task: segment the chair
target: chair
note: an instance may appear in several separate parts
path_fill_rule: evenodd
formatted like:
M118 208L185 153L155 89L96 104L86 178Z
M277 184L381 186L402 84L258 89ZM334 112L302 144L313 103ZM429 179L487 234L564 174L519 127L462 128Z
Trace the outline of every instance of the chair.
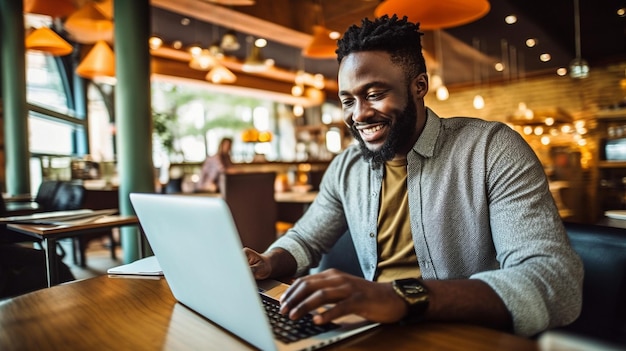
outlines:
M618 343L622 345L626 344L626 230L618 228L587 224L573 223L564 223L573 248L580 256L583 262L585 273L583 284L583 301L581 314L575 322L561 329L577 334L605 341Z
M35 198L35 202L40 206L40 210L47 211L52 210L53 206L52 202L54 199L56 193L63 182L56 180L46 180L41 183L39 187Z
M332 248L327 253L323 255L321 260L318 266L310 270L310 273L317 273L330 268L334 268L347 273L360 277L364 277L358 261L358 257L349 231L346 231L338 240Z
M276 175L273 171L265 173L239 173L221 174L220 179L220 187L222 195L229 207L244 246L249 247L260 252L264 251L276 238L276 231L277 209L274 194L274 183Z

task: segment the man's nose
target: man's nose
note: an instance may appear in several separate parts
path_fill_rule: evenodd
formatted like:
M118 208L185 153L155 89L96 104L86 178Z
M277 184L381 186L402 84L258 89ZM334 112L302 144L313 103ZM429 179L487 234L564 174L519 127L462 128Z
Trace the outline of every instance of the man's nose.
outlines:
M366 101L356 101L355 104L352 116L352 120L357 123L366 121L373 116L373 110L370 104Z

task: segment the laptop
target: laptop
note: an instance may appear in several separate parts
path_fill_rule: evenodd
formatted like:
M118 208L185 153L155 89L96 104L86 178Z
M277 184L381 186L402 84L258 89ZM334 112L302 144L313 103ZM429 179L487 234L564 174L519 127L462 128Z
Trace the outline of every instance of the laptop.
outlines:
M320 348L372 328L378 325L355 315L346 316L335 321L318 334L295 341L292 335L284 335L284 331L273 332L275 325L270 322L265 306L278 303L271 291L284 291L284 284L274 281L255 282L229 209L223 198L216 197L131 193L130 199L146 237L159 263L172 292L177 301L252 345L262 350L308 350Z

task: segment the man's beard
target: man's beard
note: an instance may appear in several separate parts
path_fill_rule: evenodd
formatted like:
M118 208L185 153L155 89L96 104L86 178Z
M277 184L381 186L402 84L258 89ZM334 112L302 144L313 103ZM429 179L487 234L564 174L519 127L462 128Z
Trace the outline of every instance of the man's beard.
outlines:
M382 147L377 150L370 150L366 145L354 124L350 128L352 134L358 141L364 158L371 161L372 165L376 168L380 167L386 162L394 158L399 148L404 146L408 143L413 132L416 127L417 114L414 101L409 97L407 104L405 108L400 115L396 116L394 123L391 126L391 130Z

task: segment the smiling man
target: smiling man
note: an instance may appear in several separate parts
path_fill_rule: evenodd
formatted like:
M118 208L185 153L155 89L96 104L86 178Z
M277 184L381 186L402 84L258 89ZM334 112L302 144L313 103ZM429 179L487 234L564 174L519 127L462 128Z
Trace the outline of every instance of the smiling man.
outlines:
M440 118L424 104L428 81L418 26L403 19L384 17L372 21L364 19L361 27L352 26L338 43L339 93L345 120L359 144L348 148L334 159L325 174L317 198L300 220L263 254L244 248L256 279L299 276L283 296L281 311L296 319L321 306L332 304L331 308L314 318L317 323L324 323L345 314L355 313L376 322L452 321L477 324L530 336L550 328L570 323L579 315L581 304L582 264L570 246L541 165L534 153L519 135L504 124L466 117ZM351 234L365 280L333 269L316 274L305 275L347 230Z

